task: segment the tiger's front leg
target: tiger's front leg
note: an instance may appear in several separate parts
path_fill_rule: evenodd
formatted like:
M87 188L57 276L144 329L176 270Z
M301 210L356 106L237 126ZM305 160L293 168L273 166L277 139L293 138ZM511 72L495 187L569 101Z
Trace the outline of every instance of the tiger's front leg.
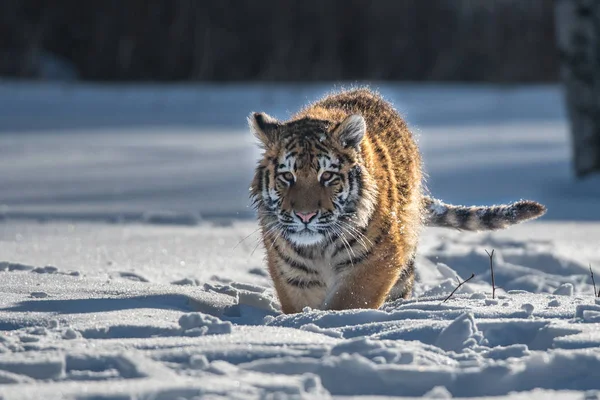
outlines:
M322 309L329 310L341 310L359 308L368 308L377 309L383 304L392 288L401 274L405 264L403 257L386 257L382 255L349 267L346 271L341 272L337 283L329 289L325 299L322 305ZM389 254L384 251L383 254Z

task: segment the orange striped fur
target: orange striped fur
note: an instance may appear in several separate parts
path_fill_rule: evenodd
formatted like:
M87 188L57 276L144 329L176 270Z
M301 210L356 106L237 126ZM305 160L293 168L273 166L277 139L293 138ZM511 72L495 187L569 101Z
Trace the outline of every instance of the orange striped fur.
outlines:
M283 312L295 314L307 306L319 309L379 308L385 300L411 296L414 278L414 257L422 224L482 230L500 228L544 214L543 206L532 202L525 204L527 212L515 206L503 206L492 209L482 208L454 207L423 195L421 159L417 146L405 122L393 108L376 93L367 89L356 89L330 95L306 107L286 122L280 122L263 113L254 113L248 119L264 150L251 186L251 195L258 213L268 266Z
M405 123L391 106L366 88L332 95L307 107L286 123L279 123L262 114L255 114L250 120L265 149L264 158L260 161L251 191L257 203L269 269L284 313L300 312L306 306L322 309L379 308L399 279L400 296L410 296L414 275L412 262L416 248L421 221L421 163L418 149ZM294 218L293 212L327 212L332 210L337 185L325 186L318 176L327 170L319 167L315 156L320 153L329 156L341 166L331 169L339 178L338 187L348 182L350 171L358 166L361 191L355 213L337 226L322 235L316 243L305 244L290 239L288 234L275 224L277 219L264 207L263 190L265 177L264 172L268 170L269 190L279 190L281 204L276 210L285 210ZM367 131L356 146L343 142L342 121L353 115L363 116ZM299 159L305 157L294 172L294 180L290 184L277 175L286 155L294 154Z

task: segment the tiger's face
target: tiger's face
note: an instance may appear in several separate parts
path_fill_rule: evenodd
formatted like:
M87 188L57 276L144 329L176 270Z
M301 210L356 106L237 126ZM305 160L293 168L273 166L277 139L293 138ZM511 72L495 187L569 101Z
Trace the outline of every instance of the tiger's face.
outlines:
M256 171L251 190L252 196L265 230L273 237L280 235L297 246L310 246L330 242L336 237L349 234L368 217L362 200L367 172L361 165L359 146L367 128L362 116L355 115L349 116L341 123L310 119L301 119L282 124L263 113L255 113L249 118L251 127L261 141L265 151Z

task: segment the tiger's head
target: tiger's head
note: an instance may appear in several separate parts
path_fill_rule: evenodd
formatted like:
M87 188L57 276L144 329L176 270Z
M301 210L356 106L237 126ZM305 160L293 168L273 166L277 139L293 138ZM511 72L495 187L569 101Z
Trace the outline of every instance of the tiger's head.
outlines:
M367 128L364 118L359 115L349 115L341 122L304 118L282 123L263 113L253 113L249 118L249 124L264 150L255 173L251 188L251 196L265 231L273 237L280 235L293 244L299 246L309 246L328 243L338 236L353 236L353 231L366 225L373 209L375 184L365 167L360 151L360 146Z

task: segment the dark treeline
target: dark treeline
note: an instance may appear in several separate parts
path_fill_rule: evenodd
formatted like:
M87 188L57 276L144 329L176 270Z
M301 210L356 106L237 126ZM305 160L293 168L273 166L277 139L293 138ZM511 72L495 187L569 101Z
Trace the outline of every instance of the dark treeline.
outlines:
M553 81L558 78L558 60L555 48L553 0L212 0L107 0L97 1L63 0L0 0L0 75L34 77L43 75L48 61L69 66L84 80L146 80L161 81L184 80L220 81L372 80L528 82Z

